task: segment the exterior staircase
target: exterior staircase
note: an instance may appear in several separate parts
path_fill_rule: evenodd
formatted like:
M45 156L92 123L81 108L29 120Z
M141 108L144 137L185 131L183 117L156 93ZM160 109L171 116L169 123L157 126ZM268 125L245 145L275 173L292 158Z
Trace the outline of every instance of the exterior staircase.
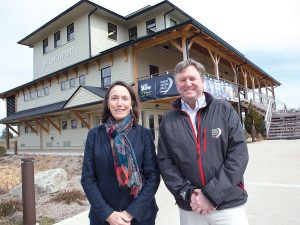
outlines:
M299 139L300 137L300 112L296 112L294 113L283 113L275 114L273 113L270 124L269 131L267 134L267 139Z

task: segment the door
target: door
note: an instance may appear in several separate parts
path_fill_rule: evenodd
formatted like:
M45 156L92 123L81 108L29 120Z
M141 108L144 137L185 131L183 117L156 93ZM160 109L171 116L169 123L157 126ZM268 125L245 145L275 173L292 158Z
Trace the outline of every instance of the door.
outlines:
M158 142L159 132L159 125L161 121L163 115L165 111L159 110L151 110L147 111L143 111L143 126L150 129L155 142L155 146L157 146Z

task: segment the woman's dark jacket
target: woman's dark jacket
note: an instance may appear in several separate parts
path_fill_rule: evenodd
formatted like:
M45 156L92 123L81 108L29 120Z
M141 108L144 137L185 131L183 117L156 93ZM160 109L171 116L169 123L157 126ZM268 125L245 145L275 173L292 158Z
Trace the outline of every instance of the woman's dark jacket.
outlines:
M137 198L134 199L130 194L128 188L119 188L115 171L110 140L106 132L104 124L90 130L87 137L83 163L81 184L91 205L91 209L89 215L91 224L107 224L105 221L113 211L121 211L125 210L134 217L135 220L142 221L155 216L158 210L154 196L159 186L160 178L158 169L154 143L150 130L138 125L132 127L128 133L128 137L133 147L138 164L143 180L143 186Z
M168 112L164 115L160 125L160 135L158 143L158 163L162 177L167 187L174 196L179 207L186 210L192 210L189 204L192 191L196 188L201 189L202 192L211 203L218 209L230 208L244 204L247 200L247 194L244 189L243 176L248 160L248 152L243 130L238 115L232 106L226 101L215 99L209 94L205 93L207 106L200 109L197 114L197 137L192 125L191 120L188 114L181 110L181 99L176 100L173 105L175 109Z

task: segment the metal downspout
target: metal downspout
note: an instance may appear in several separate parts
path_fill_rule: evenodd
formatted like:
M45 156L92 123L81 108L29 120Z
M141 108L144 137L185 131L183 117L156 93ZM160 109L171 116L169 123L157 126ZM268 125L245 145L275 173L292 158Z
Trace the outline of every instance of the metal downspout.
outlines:
M91 30L90 23L91 25L90 20L90 18L93 13L98 9L96 7L95 9L91 11L88 15L88 28L89 42L89 58L93 57L92 56L91 47Z

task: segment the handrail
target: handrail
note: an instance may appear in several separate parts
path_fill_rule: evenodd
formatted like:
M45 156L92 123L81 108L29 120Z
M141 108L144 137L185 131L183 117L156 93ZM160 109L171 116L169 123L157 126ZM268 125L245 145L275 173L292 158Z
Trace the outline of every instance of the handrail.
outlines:
M270 99L268 104L267 109L265 116L265 120L263 121L265 121L266 135L267 137L268 135L268 134L271 122L272 117L273 107L272 108L274 101L274 99Z

